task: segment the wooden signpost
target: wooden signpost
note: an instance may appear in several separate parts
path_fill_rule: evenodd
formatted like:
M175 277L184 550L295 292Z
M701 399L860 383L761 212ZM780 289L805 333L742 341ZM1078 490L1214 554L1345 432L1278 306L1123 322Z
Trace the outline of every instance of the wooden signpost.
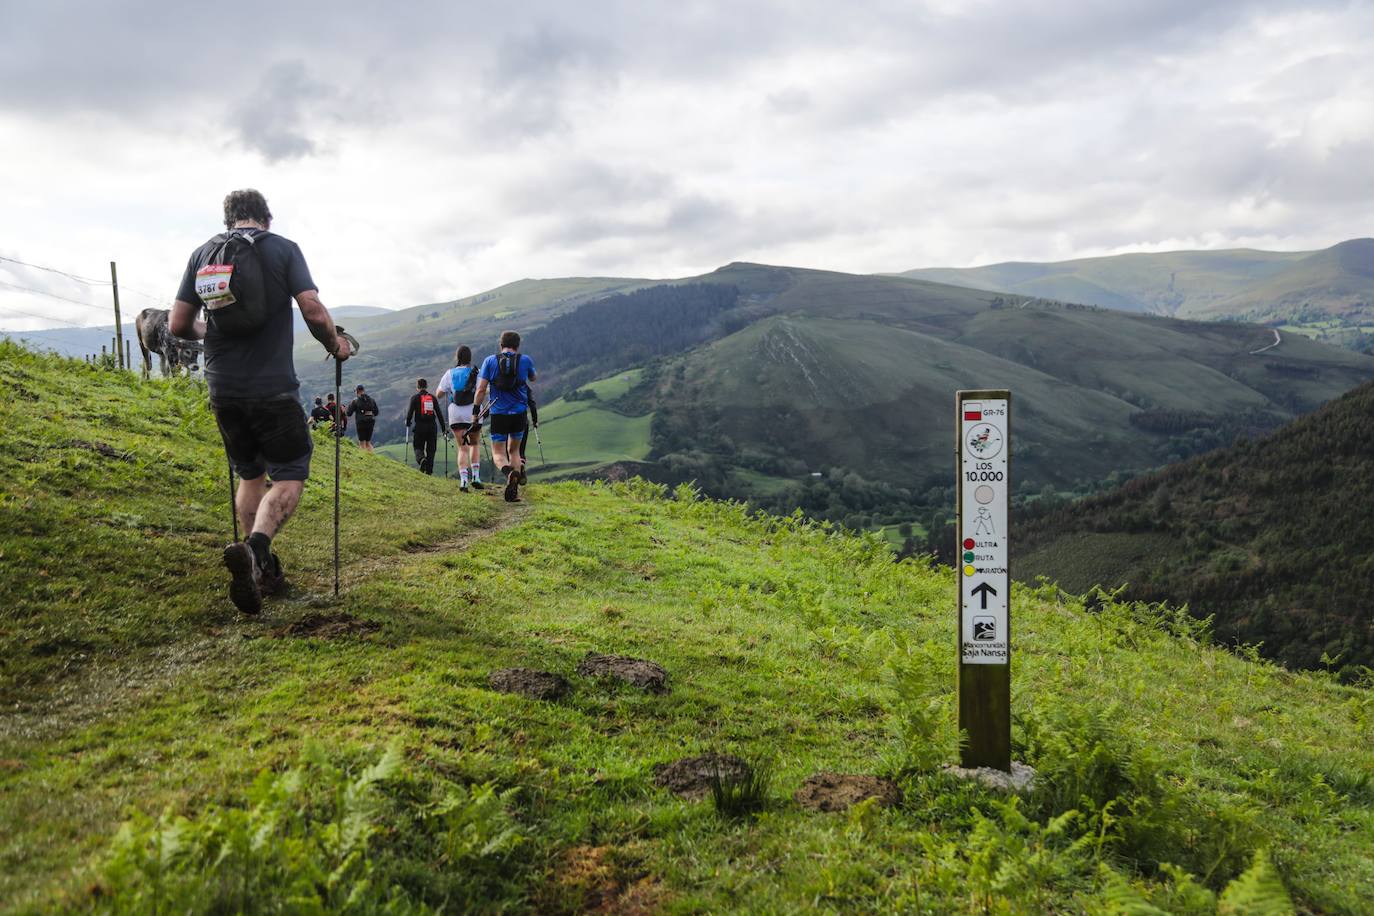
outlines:
M960 750L963 767L988 767L1010 772L1010 715L1009 524L1010 392L1006 390L974 390L956 392L957 467L959 626L958 725L968 740Z

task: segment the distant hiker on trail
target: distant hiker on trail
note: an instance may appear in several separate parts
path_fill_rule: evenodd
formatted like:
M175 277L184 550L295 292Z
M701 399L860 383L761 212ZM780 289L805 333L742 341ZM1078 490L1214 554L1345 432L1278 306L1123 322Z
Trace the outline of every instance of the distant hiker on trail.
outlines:
M248 540L225 547L222 560L231 574L230 598L239 610L252 615L260 612L263 593L274 594L286 585L281 560L271 550L272 541L297 508L309 472L313 446L299 399L299 384L294 370L292 298L313 335L336 360L346 360L352 352L321 299L298 245L269 231L272 215L261 192L244 189L227 194L223 204L226 232L215 236L193 252L183 276L170 317L170 331L180 338L204 340L204 371L211 403L231 466L240 478L234 506Z
M331 431L337 436L342 436L347 428L347 418L342 412L341 405L335 401L335 396L331 393L327 395L325 407L329 414L331 426Z
M492 398L490 410L490 435L495 463L506 480L504 499L512 502L518 500L518 487L524 474L519 445L525 434L530 383L537 377L531 358L518 352L521 338L516 331L504 331L500 337L498 353L487 357L482 365L474 398L474 408L479 412L489 392Z
M372 440L379 409L374 399L367 395L362 384L356 386L355 393L355 398L349 405L346 412L346 416L357 416L356 434L359 445L363 450L370 452L374 451Z
M417 379L417 393L411 398L406 417L406 425L412 429L415 455L420 470L425 474L432 475L438 434L440 430L440 418L436 399L428 390L427 379Z
M330 412L324 405L323 398L317 396L314 400L314 406L310 413L309 424L312 430L316 428L323 422L329 422L331 418Z
M480 479L480 422L474 422L473 403L478 376L477 368L471 365L471 349L465 345L457 347L455 355L455 366L445 372L435 392L437 399L450 398L447 410L449 425L455 436L460 480L460 490L466 492L470 482L473 489L482 490L484 486Z

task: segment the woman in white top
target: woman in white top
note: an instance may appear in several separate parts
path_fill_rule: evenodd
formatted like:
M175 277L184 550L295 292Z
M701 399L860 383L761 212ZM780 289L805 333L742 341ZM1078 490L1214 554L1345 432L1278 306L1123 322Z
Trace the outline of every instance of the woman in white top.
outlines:
M474 422L473 397L477 380L477 369L471 365L471 350L467 345L457 347L454 367L445 372L434 395L440 399L449 398L448 421L457 443L457 459L460 477L460 490L467 492L470 483L474 489L484 489L480 476L480 457L481 423Z

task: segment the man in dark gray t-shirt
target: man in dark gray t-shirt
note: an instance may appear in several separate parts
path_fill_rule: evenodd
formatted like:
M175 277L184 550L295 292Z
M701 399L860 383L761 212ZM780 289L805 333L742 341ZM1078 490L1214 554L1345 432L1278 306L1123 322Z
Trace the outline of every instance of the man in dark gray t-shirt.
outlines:
M229 232L250 237L261 268L266 296L266 320L251 333L240 335L221 334L215 323L197 319L204 304L196 289L197 274L225 238L218 235L193 252L181 282L168 324L176 337L205 340L205 372L212 406L230 462L241 479L234 505L247 539L224 548L223 561L231 573L230 598L241 611L254 615L260 611L262 595L277 592L286 584L279 560L271 550L271 541L297 508L308 474L313 445L298 397L299 384L294 370L292 304L293 298L313 336L338 360L348 359L351 351L322 302L298 245L269 231L272 215L262 194L252 189L232 192L224 200L224 223Z

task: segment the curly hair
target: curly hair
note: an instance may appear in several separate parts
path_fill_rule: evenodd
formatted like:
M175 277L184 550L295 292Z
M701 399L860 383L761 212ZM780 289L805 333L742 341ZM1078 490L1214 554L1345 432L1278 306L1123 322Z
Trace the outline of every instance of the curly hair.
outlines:
M256 189L244 189L231 192L224 198L223 207L226 228L233 228L237 222L247 220L258 222L266 226L273 219L265 197Z

